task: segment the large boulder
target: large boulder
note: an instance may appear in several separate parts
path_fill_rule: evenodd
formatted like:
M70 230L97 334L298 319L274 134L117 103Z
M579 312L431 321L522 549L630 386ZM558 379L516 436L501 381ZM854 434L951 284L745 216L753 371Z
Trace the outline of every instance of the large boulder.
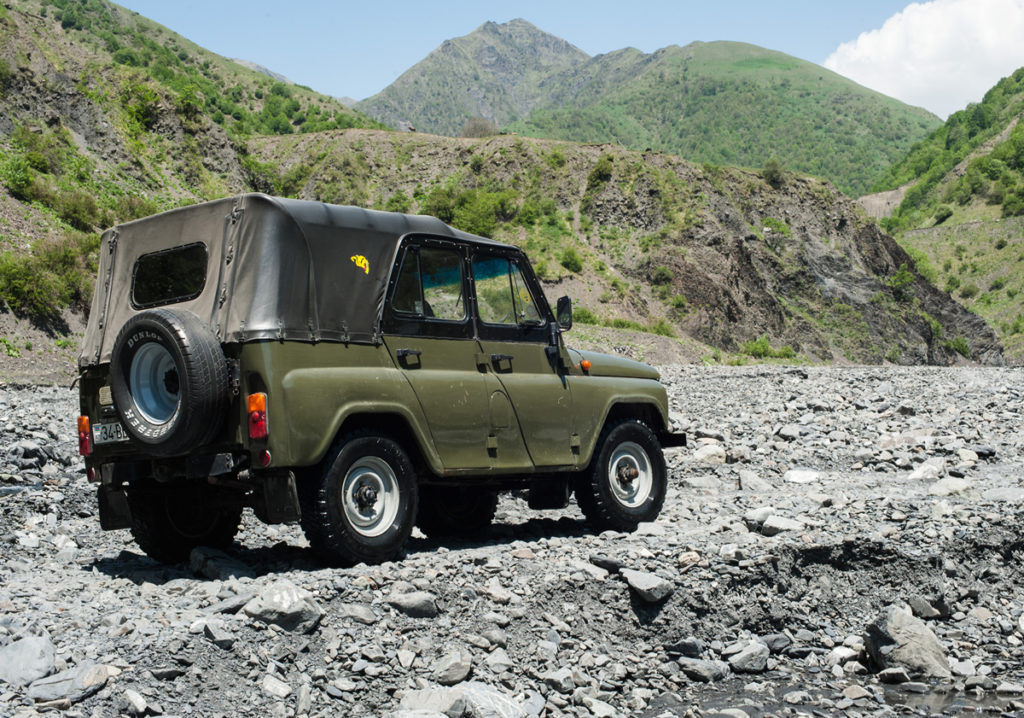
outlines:
M310 593L296 586L285 578L267 587L241 609L245 615L268 624L275 624L290 632L308 633L317 627L324 613Z
M891 604L875 622L868 626L864 636L865 648L875 668L879 670L903 666L912 676L927 678L951 678L951 673L944 649L936 636L921 619L914 616L909 608Z

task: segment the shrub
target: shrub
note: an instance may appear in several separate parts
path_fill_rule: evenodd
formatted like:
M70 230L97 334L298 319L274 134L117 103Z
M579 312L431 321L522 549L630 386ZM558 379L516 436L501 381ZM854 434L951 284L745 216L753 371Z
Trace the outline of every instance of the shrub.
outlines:
M0 165L0 178L14 196L24 199L29 199L28 194L34 178L34 173L28 161L22 156L9 156Z
M770 345L769 339L765 334L757 339L745 342L739 349L739 353L745 355L758 359L771 358L779 358L790 359L795 357L796 353L789 345L785 345L777 349L773 349Z
M672 271L668 267L661 265L654 269L651 278L652 283L656 285L670 285L674 278Z
M407 213L411 205L411 199L403 191L399 190L390 197L385 204L385 210L394 212Z
M560 264L569 271L575 273L580 273L583 269L583 262L577 250L573 247L569 247L564 250L559 258Z
M84 231L90 231L99 221L99 209L93 195L85 190L77 190L70 192L62 192L57 198L55 209L60 217L77 229Z
M989 287L989 291L998 291L1006 286L1006 278L1000 277L992 281Z
M966 358L969 358L970 352L969 344L965 337L959 336L950 340L943 340L942 345L945 349L955 351Z
M943 204L937 208L935 215L935 224L940 224L953 215L953 209L949 205Z
M976 297L980 291L978 287L974 283L970 283L963 286L960 290L959 294L961 298L968 299Z
M470 168L474 174L478 174L482 169L484 165L484 159L481 155L473 154L470 160Z
M670 323L664 319L658 319L650 325L649 330L652 333L663 336L674 337L675 333Z
M499 134L499 129L496 124L481 117L471 117L463 126L460 132L460 136L466 138L481 138L493 136Z
M909 270L904 262L895 273L886 279L886 284L892 289L897 300L904 301L910 297L909 288L912 284L914 280L914 276Z
M598 316L586 308L581 307L573 309L573 321L576 323L591 325L598 325L601 323Z
M613 156L606 154L600 157L588 175L587 186L587 191L590 192L598 189L612 177L613 169Z
M762 177L768 184L777 189L781 187L785 182L785 172L780 162L774 158L770 158L765 164L761 172Z

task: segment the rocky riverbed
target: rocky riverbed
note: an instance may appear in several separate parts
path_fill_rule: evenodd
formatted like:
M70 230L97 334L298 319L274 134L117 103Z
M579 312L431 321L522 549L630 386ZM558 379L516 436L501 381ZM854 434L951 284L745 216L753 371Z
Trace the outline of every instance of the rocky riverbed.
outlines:
M0 716L22 716L58 711L67 716L492 716L875 715L975 711L1024 715L1024 595L1021 566L1024 504L1024 373L1019 369L664 367L676 421L690 436L690 447L669 451L670 491L660 519L631 534L588 532L577 509L531 513L520 496L503 496L493 528L473 541L433 542L416 533L402 562L332 570L317 563L296 527L262 525L249 515L231 551L196 550L189 565L163 567L142 555L126 531L101 532L93 492L80 469L74 439L75 393L59 387L4 387L0 396Z

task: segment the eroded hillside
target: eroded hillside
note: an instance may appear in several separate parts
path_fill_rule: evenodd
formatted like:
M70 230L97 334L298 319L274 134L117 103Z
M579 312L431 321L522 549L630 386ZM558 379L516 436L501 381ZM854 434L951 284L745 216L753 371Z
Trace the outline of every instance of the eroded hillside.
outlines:
M552 297L565 292L575 297L578 321L643 328L662 334L686 333L725 351L795 353L817 360L948 364L965 357L987 363L1001 363L1001 348L990 328L917 274L908 255L854 204L827 182L785 173L768 176L736 169L693 165L670 155L630 152L614 146L582 145L509 136L478 140L352 130L344 132L285 138L262 138L251 142L251 182L257 189L338 203L434 214L464 229L519 244L528 250Z

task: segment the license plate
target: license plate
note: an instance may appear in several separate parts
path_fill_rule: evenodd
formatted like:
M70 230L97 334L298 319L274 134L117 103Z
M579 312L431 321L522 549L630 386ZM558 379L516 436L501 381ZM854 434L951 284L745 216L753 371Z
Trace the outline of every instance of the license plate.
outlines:
M120 422L113 422L94 425L93 433L94 443L99 444L115 443L128 441L129 437L123 426Z

